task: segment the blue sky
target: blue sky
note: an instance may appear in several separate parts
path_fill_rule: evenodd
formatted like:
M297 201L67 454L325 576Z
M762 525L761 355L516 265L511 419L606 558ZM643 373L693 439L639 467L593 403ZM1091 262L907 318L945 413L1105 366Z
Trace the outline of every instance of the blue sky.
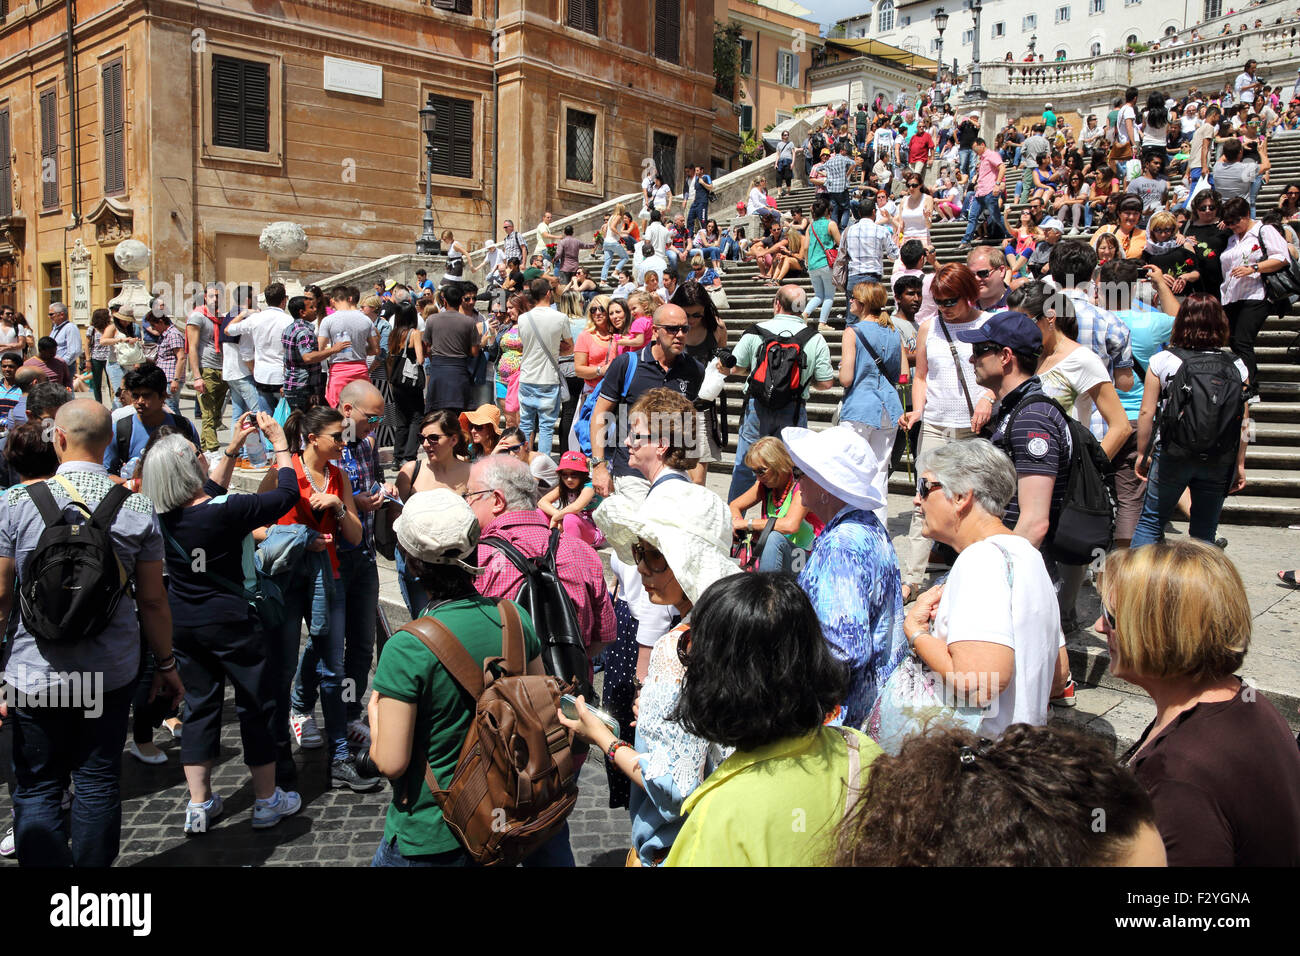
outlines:
M824 26L833 23L838 20L865 12L871 8L871 0L795 0L801 5L813 12L812 18Z

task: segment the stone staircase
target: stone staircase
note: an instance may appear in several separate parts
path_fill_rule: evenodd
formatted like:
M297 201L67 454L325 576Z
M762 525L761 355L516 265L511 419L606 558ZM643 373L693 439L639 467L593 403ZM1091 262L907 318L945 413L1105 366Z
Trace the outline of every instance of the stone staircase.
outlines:
M1247 454L1248 485L1241 493L1228 497L1223 512L1223 523L1278 525L1300 523L1300 367L1287 359L1287 348L1300 332L1300 308L1293 308L1291 314L1270 319L1261 333L1257 345L1262 401L1252 408L1255 436ZM728 264L723 283L730 307L722 312L733 347L746 327L771 316L773 289L756 281L756 266ZM1256 202L1259 213L1274 207L1287 182L1300 181L1300 135L1278 138L1271 147L1272 171ZM964 221L932 225L932 239L940 263L965 261L965 255L956 251L965 229ZM712 471L730 473L745 387L742 381L729 381L726 386L731 440L723 461L710 466ZM828 391L810 393L808 404L809 428L827 427L844 392L838 386ZM808 212L815 194L811 188L802 188L777 201L783 212L797 206ZM904 468L891 476L890 491L911 494L911 486ZM841 334L836 331L827 335L833 360L838 370ZM847 310L843 294L837 293L832 318L840 321ZM1013 222L1023 204L1012 204L1007 218ZM810 281L803 275L793 280L811 293Z

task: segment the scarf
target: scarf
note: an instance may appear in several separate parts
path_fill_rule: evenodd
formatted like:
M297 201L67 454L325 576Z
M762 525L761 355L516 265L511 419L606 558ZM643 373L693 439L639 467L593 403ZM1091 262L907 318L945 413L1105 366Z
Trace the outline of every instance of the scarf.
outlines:
M1176 238L1163 242L1157 242L1148 238L1145 248L1146 251L1154 255L1161 255L1173 251L1174 249L1182 247L1182 241Z

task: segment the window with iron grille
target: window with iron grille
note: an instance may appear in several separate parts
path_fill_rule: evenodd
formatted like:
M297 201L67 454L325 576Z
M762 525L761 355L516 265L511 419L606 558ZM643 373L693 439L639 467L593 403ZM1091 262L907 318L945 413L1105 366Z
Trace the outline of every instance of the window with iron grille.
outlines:
M472 0L432 0L432 6L437 9L468 15L472 15L473 11Z
M215 146L264 152L269 152L270 65L264 62L248 61L215 54L212 58L213 117L212 142Z
M567 180L589 183L594 183L594 172L596 125L597 116L580 110L569 108L566 111L566 135L565 176Z
M434 95L428 100L437 112L433 140L434 151L433 162L434 175L470 179L474 174L474 105L472 101Z
M598 35L598 0L568 0L568 26L594 35Z
M675 190L675 179L677 168L677 148L678 138L670 134L654 132L653 137L653 158L657 172L662 176L665 183Z
M101 75L101 86L103 101L103 188L105 195L119 195L125 192L125 160L123 82L123 64L120 59L104 65Z
M680 8L681 0L655 0L654 39L655 57L674 63L679 63L680 35Z
M41 92L39 98L41 133L41 160L42 208L48 210L59 208L60 202L59 175L58 163L59 157L59 142L57 89L51 88Z
M0 217L7 217L13 214L12 177L10 150L11 146L10 129L10 112L7 108L0 111Z
M794 53L786 51L778 51L777 82L782 85L796 88L799 84L798 58Z

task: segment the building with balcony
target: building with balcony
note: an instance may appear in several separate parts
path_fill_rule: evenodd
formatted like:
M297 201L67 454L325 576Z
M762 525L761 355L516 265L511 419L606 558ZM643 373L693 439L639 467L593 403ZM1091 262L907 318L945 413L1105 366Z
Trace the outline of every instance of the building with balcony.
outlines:
M546 209L560 216L639 188L645 168L653 162L677 185L685 162L709 164L734 117L715 113L712 27L723 0L652 0L640 5L609 0L363 0L82 0L76 3L0 3L0 297L42 326L49 301L76 304L78 321L113 297L124 279L111 254L123 238L141 239L153 252L152 262L138 278L169 290L178 311L186 288L208 280L267 282L269 265L258 236L272 220L294 220L306 230L310 248L292 265L308 280L413 248L423 216L426 157L418 110L431 101L437 113L432 181L436 229L450 228L471 248L497 233L504 217L530 229ZM73 251L82 295L71 296Z
M760 134L768 127L793 117L796 108L807 103L810 89L808 81L809 70L822 62L824 47L819 24L809 18L812 12L789 0L727 0L725 21L736 29L740 48L740 67L735 99L740 109L740 131Z

